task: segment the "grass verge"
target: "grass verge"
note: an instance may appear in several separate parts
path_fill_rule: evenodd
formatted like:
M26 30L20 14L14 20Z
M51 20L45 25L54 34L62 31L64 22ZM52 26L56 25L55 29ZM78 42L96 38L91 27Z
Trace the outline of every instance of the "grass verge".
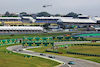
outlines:
M64 46L61 51L61 49L57 51L63 52L63 54L53 53L49 52L45 52L46 49L51 48L47 46L44 47L37 48L31 49L27 49L29 50L37 52L50 54L63 56L71 57L83 59L92 61L100 63L100 57L87 56L81 55L68 54L66 53L67 51L67 49L64 49ZM87 49L87 51L88 51L88 50ZM95 51L96 51L96 50L95 49ZM98 52L99 52L99 51L98 50ZM97 54L97 53L96 52L96 54Z
M0 39L10 39L19 38L23 38L24 36L29 37L50 37L63 35L68 34L72 34L74 32L66 32L62 33L42 33L30 34L16 34L12 36L10 35L0 35Z
M33 56L35 57L29 57L31 58L24 57L24 55L23 54L11 53L6 53L4 52L9 50L6 50L6 47L8 47L8 45L7 46L0 46L0 67L51 67L55 66L59 64L60 63L49 60L37 57ZM9 45L9 46L13 46L11 45Z

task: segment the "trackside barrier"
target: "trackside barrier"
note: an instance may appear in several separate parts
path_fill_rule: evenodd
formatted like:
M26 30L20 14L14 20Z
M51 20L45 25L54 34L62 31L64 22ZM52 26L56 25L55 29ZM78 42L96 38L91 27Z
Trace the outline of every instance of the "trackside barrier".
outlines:
M12 53L14 52L11 51L4 51L4 53L9 53L7 54Z
M86 41L86 39L82 37L53 37L53 40L56 41Z
M46 50L46 52L48 52L59 53L58 51L54 51Z
M35 56L28 55L24 55L24 58L28 58L33 57Z
M100 55L93 54L89 54L81 53L73 52L67 51L67 53L71 54L84 55L89 56L93 56L100 57ZM86 44L64 44L62 45L63 44L59 45L59 47L63 47L76 45L82 45L95 46L100 46L100 45L92 45L88 44L90 45ZM58 51L54 51L46 50L46 52L60 53Z
M51 46L52 45L53 47L54 41L51 39L53 38L47 37L32 37L34 38L31 37L29 38L23 38L22 46Z
M100 57L100 55L92 54L87 54L83 53L71 52L67 51L68 54L74 54L81 55L92 56Z
M63 47L72 46L76 44L64 44L62 45L63 44L59 45L59 47Z
M60 47L64 47L69 46L73 46L75 44L64 44L59 46ZM62 52L54 51L46 50L46 52L50 52L62 54Z
M20 42L17 42L17 39L6 39L4 40L0 40L0 46L8 45L18 43Z
M91 46L100 46L100 45L96 44L95 45L93 44L74 44L76 45L80 45Z
M52 45L53 47L54 43L54 42L58 42L69 41L86 41L86 39L82 37L24 37L23 40L22 44L24 45L22 46L45 46Z

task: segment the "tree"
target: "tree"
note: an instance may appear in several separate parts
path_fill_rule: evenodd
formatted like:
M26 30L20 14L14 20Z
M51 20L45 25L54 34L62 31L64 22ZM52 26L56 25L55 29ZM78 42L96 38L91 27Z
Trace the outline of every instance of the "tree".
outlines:
M49 28L50 24L51 23L46 23L42 26L45 27L43 28L47 30L51 28Z
M28 13L24 12L21 12L20 15L26 15Z
M55 14L55 16L62 16L59 14Z
M39 12L37 16L39 17L43 17L41 16L47 17L51 16L49 13L45 12L40 12L40 14Z
M66 28L66 26L65 25L61 25L61 28L65 30Z
M10 14L8 11L5 13L5 17L6 15L7 17L11 15Z
M67 14L66 17L70 17L77 18L78 16L79 15L73 12L71 12Z
M83 14L79 14L77 15L81 15Z

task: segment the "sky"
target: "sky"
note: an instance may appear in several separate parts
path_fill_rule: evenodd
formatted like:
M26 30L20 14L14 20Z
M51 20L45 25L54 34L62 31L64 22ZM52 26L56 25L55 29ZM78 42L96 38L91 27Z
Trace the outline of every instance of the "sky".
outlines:
M0 0L0 14L4 14L7 10L8 11L11 13L15 12L18 13L23 12L32 13L36 13L43 12L43 11L47 12L51 14L60 14L64 15L65 13L65 15L69 13L70 12L74 12L78 14L81 14L95 16L100 16L100 0ZM43 9L43 5L52 5L52 6L44 8Z

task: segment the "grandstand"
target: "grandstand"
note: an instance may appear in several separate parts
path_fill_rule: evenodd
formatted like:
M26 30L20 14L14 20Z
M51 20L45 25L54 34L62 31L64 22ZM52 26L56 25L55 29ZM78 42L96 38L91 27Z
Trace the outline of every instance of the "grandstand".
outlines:
M100 31L100 27L94 29L97 31Z
M66 18L62 18L57 21L58 22L70 24L96 24L96 22L94 20L90 19L70 19Z
M57 23L57 20L60 20L58 19L62 17L36 17L36 23Z
M100 17L92 17L92 18L88 16L78 16L78 18L66 17L36 17L36 21L34 22L39 23L61 23L74 24L99 24L100 20Z
M100 17L92 17L93 20L99 24L100 24Z
M71 25L69 26L74 25L78 25L76 26L82 25L86 26L87 25L91 25L95 27L96 26L98 26L99 28L100 24L100 17L90 17L86 15L82 16L78 16L78 18L66 17L36 17L36 19L34 19L31 17L21 16L23 17L0 17L0 24L5 25L44 25L46 23L50 23L55 25L56 24L62 24L66 26Z
M84 28L95 27L100 27L100 17L94 17L90 18L92 17L88 18L84 17L82 19L82 15L80 18L60 18L57 22L59 23L57 24L62 24L66 26L67 28L69 26L70 27L74 25L75 27L75 25L80 28Z
M22 24L21 17L0 17L0 21L2 25L6 25L17 24Z
M95 27L100 27L100 17L92 17L85 15L79 15L78 18L68 17L36 17L36 19L35 23L41 23L39 24L44 23L54 23L58 24L62 29L62 25L65 25L67 28L72 27L73 27L73 25L77 28L82 28Z
M31 17L24 17L26 16L22 17L22 22L25 23L34 23L35 21L36 20Z
M19 33L39 33L43 32L43 28L41 27L37 27L33 26L35 27L22 26L0 26L0 33L14 33L12 34Z

